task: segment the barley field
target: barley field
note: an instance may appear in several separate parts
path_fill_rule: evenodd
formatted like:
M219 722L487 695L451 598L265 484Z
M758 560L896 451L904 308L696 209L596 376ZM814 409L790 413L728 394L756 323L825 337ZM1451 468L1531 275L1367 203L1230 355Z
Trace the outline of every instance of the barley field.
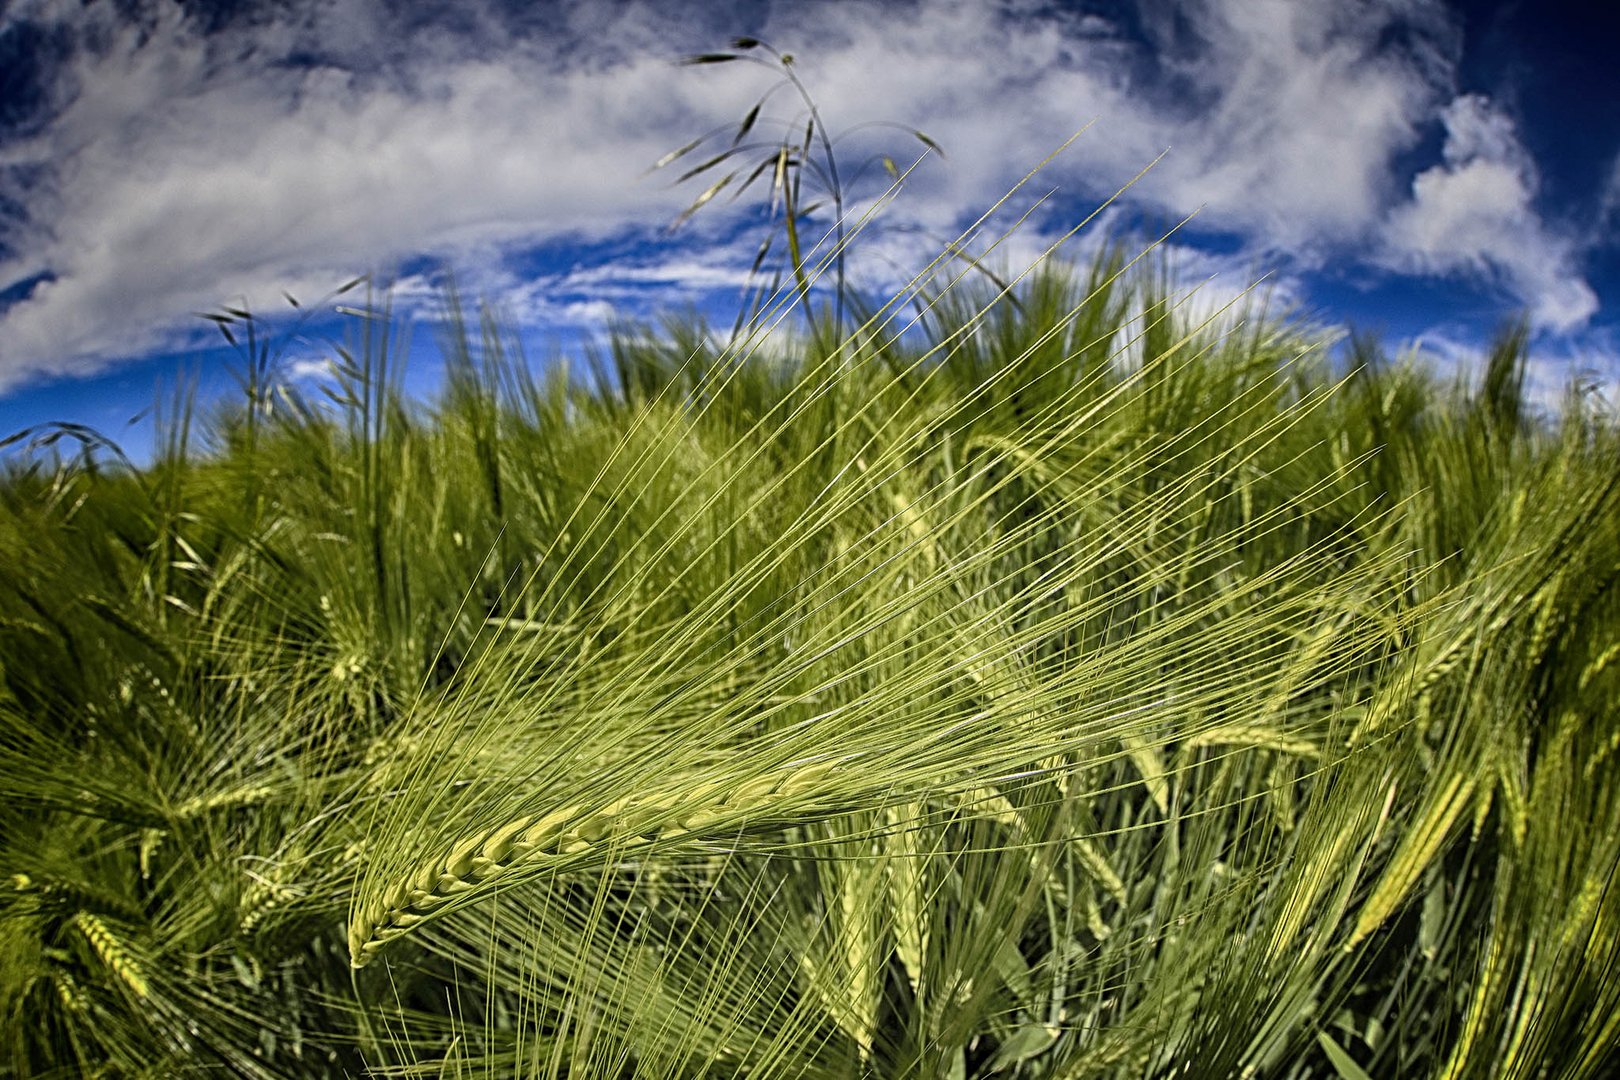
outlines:
M582 363L528 363L494 319L452 311L443 390L432 402L408 399L386 318L358 319L324 391L282 383L256 343L239 402L203 411L176 395L155 461L137 469L83 429L41 428L12 441L0 492L0 1077L1086 1077L1594 1077L1620 1069L1620 429L1600 398L1573 389L1555 411L1529 400L1522 329L1456 377L1358 338L1343 352L1249 300L1210 319L1125 248L1077 265L1052 260L1001 286L945 265L889 305L816 318L807 285L733 337L688 320L620 329Z

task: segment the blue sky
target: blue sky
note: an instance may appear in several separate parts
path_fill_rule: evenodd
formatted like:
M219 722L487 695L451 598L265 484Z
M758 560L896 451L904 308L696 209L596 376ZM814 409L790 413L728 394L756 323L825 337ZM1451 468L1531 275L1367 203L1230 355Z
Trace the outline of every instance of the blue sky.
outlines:
M143 455L150 435L128 422L184 371L196 372L204 397L229 391L231 356L197 312L244 305L258 313L289 313L284 291L305 302L301 326L278 321L285 378L316 381L346 320L322 297L358 273L394 282L394 310L416 327L418 386L432 382L433 312L449 269L467 294L493 300L536 360L571 348L610 319L695 307L728 322L760 235L755 202L715 203L672 236L665 227L698 190L646 169L671 148L738 119L775 78L751 64L678 67L677 58L749 33L790 52L833 132L856 129L837 149L848 166L883 151L907 163L922 146L898 129L861 126L886 120L927 131L946 153L921 165L851 256L856 281L876 293L893 286L1076 130L1091 125L1035 182L1051 198L1003 251L1016 270L1150 162L1160 160L1074 247L1199 213L1171 242L1179 271L1218 302L1265 274L1274 296L1324 323L1380 331L1396 348L1416 340L1442 364L1464 363L1504 320L1525 313L1534 325L1533 379L1546 398L1583 372L1614 385L1620 364L1620 80L1587 4L1385 0L1182 0L1077 3L1024 0L706 4L636 0L571 4L349 0L186 3L0 2L0 435L52 419L89 423ZM788 95L773 96L755 132L767 140L804 121ZM858 209L882 187L865 181L854 189Z

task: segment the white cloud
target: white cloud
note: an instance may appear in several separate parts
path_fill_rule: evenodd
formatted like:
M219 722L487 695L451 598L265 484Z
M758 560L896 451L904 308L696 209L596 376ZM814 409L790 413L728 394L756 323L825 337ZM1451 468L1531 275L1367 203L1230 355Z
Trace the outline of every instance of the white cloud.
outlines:
M1209 201L1218 221L1255 233L1262 246L1278 252L1316 254L1325 246L1363 239L1390 194L1392 157L1413 146L1445 76L1451 35L1436 5L1425 3L1301 3L1294 0L1212 0L1187 4L1179 13L1191 27L1186 31L1159 30L1161 54L1195 106L1183 112L1173 133L1177 154L1166 186L1171 200L1182 204ZM1415 47L1394 53L1380 45L1385 36L1402 25L1411 27Z
M239 77L214 54L223 46L201 37L175 15L149 30L120 29L104 52L64 75L80 86L76 99L45 133L5 149L7 163L56 166L49 219L38 223L22 253L0 265L0 285L49 269L56 276L0 316L0 386L38 370L83 370L110 356L133 353L173 339L176 318L237 295L317 294L354 273L422 252L442 252L476 263L504 245L565 235L602 235L631 223L654 225L667 221L686 196L640 174L681 133L700 127L739 96L739 76L717 81L680 78L665 55L645 54L607 70L559 69L516 51L497 61L455 59L410 72L412 87L320 67L300 69L248 65Z
M1537 175L1510 119L1481 95L1456 97L1440 114L1446 131L1441 163L1419 173L1412 182L1410 199L1392 211L1383 237L1385 261L1401 269L1431 274L1465 273L1496 279L1530 309L1534 322L1559 332L1582 327L1599 308L1596 295L1577 270L1575 244L1546 227L1533 207Z
M299 357L289 360L285 365L286 377L291 381L321 381L331 377L334 370L332 362L328 357Z
M487 288L520 318L581 326L632 297L674 302L740 286L753 251L704 210L676 255L534 279L518 279L501 255L561 237L605 237L663 226L695 192L642 174L649 163L694 134L735 120L772 77L750 64L678 69L669 60L745 28L790 49L833 130L857 129L837 150L847 178L869 150L921 150L904 132L860 125L898 119L939 139L949 157L918 172L860 270L878 280L882 257L913 270L938 248L892 237L954 234L960 215L985 208L1076 128L1099 123L1034 183L1105 197L1168 145L1173 152L1130 192L1136 205L1174 220L1204 204L1200 225L1242 236L1245 259L1302 268L1373 249L1389 264L1422 273L1488 269L1556 326L1578 323L1591 294L1530 204L1529 170L1510 127L1451 108L1447 161L1422 177L1405 212L1386 213L1404 188L1393 167L1447 98L1458 39L1439 0L1184 0L1173 9L1144 3L1146 46L1099 16L1066 16L1025 0L841 3L836 19L817 5L772 5L760 26L727 9L648 1L506 9L469 2L456 6L454 28L401 29L411 19L368 0L305 0L266 22L207 38L174 13L133 29L95 4L64 16L91 43L61 80L70 104L41 133L0 148L0 164L44 166L51 180L25 193L34 223L0 271L0 287L47 270L56 276L0 315L0 389L36 373L81 372L174 339L190 312L241 297L313 296L356 273L432 252L462 268L469 293ZM791 93L775 95L757 129L767 138L804 121ZM1519 247L1489 237L1493 224L1512 224Z

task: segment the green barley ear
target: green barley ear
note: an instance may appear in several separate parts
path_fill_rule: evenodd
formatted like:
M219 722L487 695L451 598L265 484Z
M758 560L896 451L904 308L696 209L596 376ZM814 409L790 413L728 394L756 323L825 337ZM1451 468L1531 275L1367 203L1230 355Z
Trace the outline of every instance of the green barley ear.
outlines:
M102 963L133 993L140 998L148 997L149 991L142 965L101 918L89 913L81 912L72 919L72 924Z

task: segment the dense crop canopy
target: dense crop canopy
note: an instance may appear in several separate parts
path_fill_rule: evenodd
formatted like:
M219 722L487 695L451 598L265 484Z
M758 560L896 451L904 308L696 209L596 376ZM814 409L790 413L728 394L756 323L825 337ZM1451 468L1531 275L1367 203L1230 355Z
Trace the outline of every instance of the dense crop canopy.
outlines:
M868 1077L1602 1076L1617 1063L1620 827L1620 442L1612 421L1575 396L1557 418L1532 416L1522 396L1524 339L1507 337L1477 390L1361 349L1354 371L1337 377L1305 328L1231 310L1200 323L1159 282L1109 250L1083 271L1048 262L998 293L929 276L852 332L771 333L766 321L722 349L697 325L619 334L594 369L530 372L488 323L453 340L446 391L431 408L401 399L389 341L378 332L349 349L327 410L288 390L207 425L208 454L179 423L169 452L140 472L87 458L16 460L0 494L0 1075L411 1075Z

